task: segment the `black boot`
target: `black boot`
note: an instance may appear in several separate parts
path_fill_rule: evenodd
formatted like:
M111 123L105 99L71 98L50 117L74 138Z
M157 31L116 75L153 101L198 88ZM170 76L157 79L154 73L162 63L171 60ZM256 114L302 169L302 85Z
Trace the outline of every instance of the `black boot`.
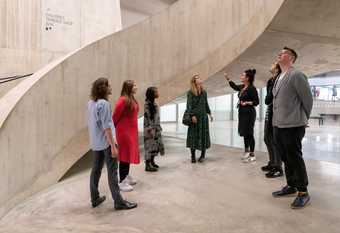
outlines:
M201 155L198 160L198 162L202 163L205 159L205 152L207 151L203 150L202 149Z
M158 171L157 168L153 167L151 164L150 160L146 160L145 163L145 171L150 172L154 172Z
M155 160L154 162L155 156L152 156L150 162L153 167L158 169L159 167L155 162Z
M196 163L195 149L191 149L191 163Z

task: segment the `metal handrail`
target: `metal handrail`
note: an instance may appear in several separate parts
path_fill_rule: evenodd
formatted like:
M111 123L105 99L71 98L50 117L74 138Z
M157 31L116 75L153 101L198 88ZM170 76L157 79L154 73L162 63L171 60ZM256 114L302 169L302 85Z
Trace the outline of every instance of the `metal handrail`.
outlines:
M32 75L34 73L30 73L30 74L23 75L9 76L11 77L0 78L0 85L4 83L5 83L16 80L27 77Z

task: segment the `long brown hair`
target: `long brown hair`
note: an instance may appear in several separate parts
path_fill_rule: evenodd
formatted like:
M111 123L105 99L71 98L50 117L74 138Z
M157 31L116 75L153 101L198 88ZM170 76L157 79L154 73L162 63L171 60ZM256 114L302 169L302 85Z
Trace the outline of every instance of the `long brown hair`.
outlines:
M137 103L137 102L132 92L133 91L133 87L135 83L133 80L128 80L124 81L121 92L121 96L124 96L125 98L126 104L129 110L132 110L133 108L133 103Z
M91 94L90 96L92 100L96 101L99 99L103 99L107 100L110 93L110 87L108 81L108 79L103 77L101 77L99 78L93 82L91 90Z
M198 95L202 93L204 89L202 85L201 86L200 93L199 90L198 91L197 87L195 82L198 77L199 79L199 75L198 74L194 74L191 79L190 82L190 89L193 94L197 96Z

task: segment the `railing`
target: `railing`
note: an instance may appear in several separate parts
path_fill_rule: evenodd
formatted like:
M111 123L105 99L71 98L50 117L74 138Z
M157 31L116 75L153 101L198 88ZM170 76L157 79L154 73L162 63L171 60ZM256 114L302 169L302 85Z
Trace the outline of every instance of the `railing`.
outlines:
M8 82L24 78L32 75L34 73L29 73L31 74L21 75L11 76L3 78L0 78L0 85Z

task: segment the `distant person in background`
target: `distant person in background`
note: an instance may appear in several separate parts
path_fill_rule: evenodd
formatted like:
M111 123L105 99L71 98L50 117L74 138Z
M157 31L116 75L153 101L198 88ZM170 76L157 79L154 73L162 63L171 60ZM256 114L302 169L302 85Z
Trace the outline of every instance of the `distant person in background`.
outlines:
M112 119L111 105L108 100L108 97L111 93L111 88L106 78L99 78L93 83L91 91L91 99L88 103L88 127L91 147L93 155L93 161L90 179L90 186L92 207L95 208L105 201L106 196L99 196L98 185L104 163L104 160L106 162L108 177L108 182L112 197L114 201L114 207L116 210L131 209L137 207L137 203L131 203L124 200L120 194L117 176L117 160L118 150L114 136L114 129Z
M254 69L249 69L240 74L241 85L237 85L232 81L230 79L226 73L224 73L225 78L228 82L231 88L238 92L239 101L238 106L238 131L240 136L244 138L244 155L241 157L244 163L257 161L254 153L255 145L254 132L254 128L256 117L256 112L255 108L259 103L259 99L257 90L253 83L255 78L256 70Z
M272 76L267 82L266 88L267 92L265 99L265 104L267 105L267 109L266 113L264 131L264 140L267 147L268 152L269 156L269 161L267 165L260 168L264 171L268 171L265 175L268 178L274 178L278 177L283 176L282 163L281 159L274 142L273 131L272 121L273 115L273 93L272 91L277 77L281 74L281 70L280 66L275 62L270 69Z
M292 48L284 47L277 56L277 61L282 71L280 75L276 80L273 90L273 115L274 139L281 158L284 163L287 185L280 190L272 193L273 197L280 197L294 194L298 191L296 198L291 204L291 208L295 209L305 207L310 201L310 197L307 189L308 183L308 179L307 172L302 152L302 140L305 134L305 130L310 116L313 104L313 99L309 84L306 75L293 67L298 55Z
M314 98L318 97L317 96L317 93L315 85L314 87L313 85L311 89L313 97Z
M319 97L320 95L320 88L317 88L316 91L316 97Z
M332 90L332 99L334 102L337 98L337 90L336 85L333 85Z
M164 145L162 139L162 134L161 136L162 129L160 123L160 116L159 107L155 101L159 97L159 93L157 87L149 87L146 92L146 96L144 108L144 138L145 160L145 171L150 172L154 172L158 170L159 166L155 162L155 158L159 153L164 156Z
M137 91L137 86L133 80L128 80L123 83L121 95L117 101L113 115L113 121L116 128L116 133L117 141L119 149L119 168L120 182L119 184L121 191L132 191L133 189L132 185L134 185L138 182L129 174L130 170L130 164L140 164L140 156L138 138L138 124L137 120L139 108L137 101L134 96Z
M209 130L209 122L208 115L213 122L213 119L208 102L207 96L207 92L204 90L200 76L197 74L191 78L190 83L191 87L187 94L187 102L186 109L190 115L192 123L188 127L186 144L187 148L190 148L191 154L191 162L196 164L196 150L200 150L201 154L197 162L204 162L206 154L206 150L211 146Z

